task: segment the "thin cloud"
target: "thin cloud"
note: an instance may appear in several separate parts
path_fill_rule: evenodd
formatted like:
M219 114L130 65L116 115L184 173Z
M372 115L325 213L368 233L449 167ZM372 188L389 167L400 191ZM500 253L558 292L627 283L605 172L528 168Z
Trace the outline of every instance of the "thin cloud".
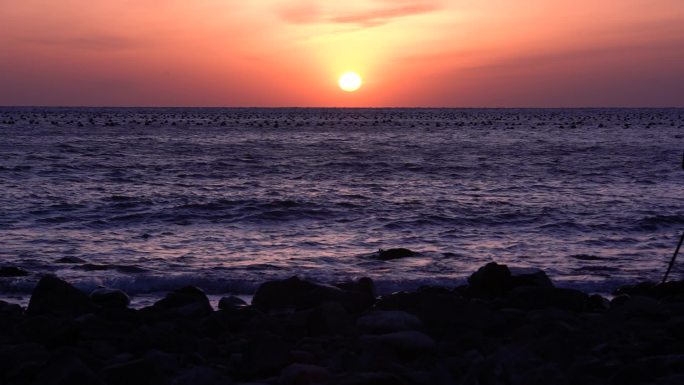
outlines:
M342 24L354 24L361 27L372 27L386 24L396 19L406 17L432 12L441 9L441 3L434 1L425 1L421 2L411 1L403 1L389 5L390 2L382 1L383 6L365 11L360 11L335 14L322 12L320 8L316 3L310 1L291 6L281 6L276 11L279 17L286 22L294 24L331 23Z
M422 14L435 11L440 8L438 4L434 3L416 3L414 4L409 4L396 7L377 9L366 12L337 16L330 18L330 21L338 23L356 24L367 27L382 25L387 23L394 19Z

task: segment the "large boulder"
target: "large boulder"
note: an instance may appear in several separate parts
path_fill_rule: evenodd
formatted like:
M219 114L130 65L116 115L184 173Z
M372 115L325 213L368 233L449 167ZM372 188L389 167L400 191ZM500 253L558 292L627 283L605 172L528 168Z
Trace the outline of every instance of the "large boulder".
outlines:
M64 281L52 275L42 277L31 296L27 309L27 314L32 315L52 314L69 315L78 315L92 312L98 308L85 293L76 288Z
M576 290L564 288L558 288L536 287L528 286L530 287L520 287L515 289L506 297L510 305L524 309L541 309L554 307L576 312L587 310L589 306L589 297L586 293Z
M130 303L130 299L128 295L120 289L99 288L90 293L90 299L96 304L106 308L116 309L127 308Z
M166 297L156 302L153 306L142 309L145 314L162 314L166 316L177 316L186 318L203 317L209 315L214 311L205 293L200 289L193 286L187 286L168 293Z
M366 335L361 338L361 342L365 344L375 345L402 353L407 353L416 354L434 351L437 345L435 341L430 336L418 331L410 330L390 333L378 335Z
M355 310L364 310L371 307L375 303L376 297L376 291L374 283L372 279L367 277L363 277L355 281L350 281L334 285L346 292L346 296L354 306Z
M554 287L554 284L544 271L540 270L535 270L537 271L518 273L512 272L511 279L511 284L512 288L521 287L541 287L550 288Z
M492 262L480 268L468 278L469 288L473 293L481 295L500 295L511 289L511 273L507 265L500 265L494 262Z
M554 288L554 286L550 278L541 270L532 271L512 272L507 265L492 262L480 268L468 278L469 285L468 290L472 295L489 297L494 296L499 296L507 293L516 288L523 287Z
M298 310L314 308L325 302L340 302L348 311L357 312L362 310L372 304L372 281L365 279L359 280L358 289L344 289L339 287L326 285L303 280L297 277L292 277L287 279L267 282L260 286L253 297L252 304L268 310L294 309Z
M240 309L247 305L247 303L239 297L230 295L230 296L221 298L218 303L218 308L222 310L227 310L225 311Z
M156 351L149 351L140 358L108 366L102 369L99 376L104 379L107 384L112 385L160 385L170 383L170 376L178 366L178 364L171 355Z
M289 362L289 357L290 347L279 337L272 334L265 333L257 336L248 342L247 349L244 353L241 368L245 375L257 378L262 378L274 375L286 366Z
M360 330L369 333L386 333L410 330L416 330L422 328L422 323L419 318L412 314L403 311L381 310L376 310L358 318L357 325Z

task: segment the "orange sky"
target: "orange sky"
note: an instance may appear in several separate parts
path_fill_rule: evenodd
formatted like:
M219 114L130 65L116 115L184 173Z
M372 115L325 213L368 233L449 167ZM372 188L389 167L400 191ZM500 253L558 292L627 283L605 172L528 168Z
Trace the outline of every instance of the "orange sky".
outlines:
M684 0L428 0L347 0L343 1L221 0L0 0L0 105L181 106L369 106L507 107L602 106L684 106ZM337 77L349 69L359 72L365 78L363 87L355 93L344 93L337 87Z

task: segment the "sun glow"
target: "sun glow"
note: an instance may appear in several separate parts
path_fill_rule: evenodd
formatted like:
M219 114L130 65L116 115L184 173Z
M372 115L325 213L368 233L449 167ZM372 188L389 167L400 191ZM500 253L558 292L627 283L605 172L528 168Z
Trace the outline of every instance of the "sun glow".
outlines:
M340 76L338 83L340 88L344 91L348 92L352 92L357 90L361 87L362 83L362 79L360 75L354 72L346 72Z

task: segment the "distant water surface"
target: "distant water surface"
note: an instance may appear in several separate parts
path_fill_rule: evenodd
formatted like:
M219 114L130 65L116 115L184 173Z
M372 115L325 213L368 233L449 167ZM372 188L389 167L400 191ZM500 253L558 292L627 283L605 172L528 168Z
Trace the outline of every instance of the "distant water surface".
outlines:
M19 266L33 273L25 278L0 278L0 292L6 297L24 300L41 274L54 273L88 290L100 285L120 288L142 297L190 283L212 294L249 293L263 280L294 275L330 282L365 276L375 278L381 293L428 284L458 285L476 268L490 261L545 269L559 285L604 292L629 281L660 278L684 225L684 172L681 167L684 144L683 109L543 110L307 109L60 109L0 108L0 259L3 266ZM422 253L419 257L383 262L367 257L379 248L406 247ZM72 257L74 263L56 263L62 257ZM673 275L682 276L684 258Z

